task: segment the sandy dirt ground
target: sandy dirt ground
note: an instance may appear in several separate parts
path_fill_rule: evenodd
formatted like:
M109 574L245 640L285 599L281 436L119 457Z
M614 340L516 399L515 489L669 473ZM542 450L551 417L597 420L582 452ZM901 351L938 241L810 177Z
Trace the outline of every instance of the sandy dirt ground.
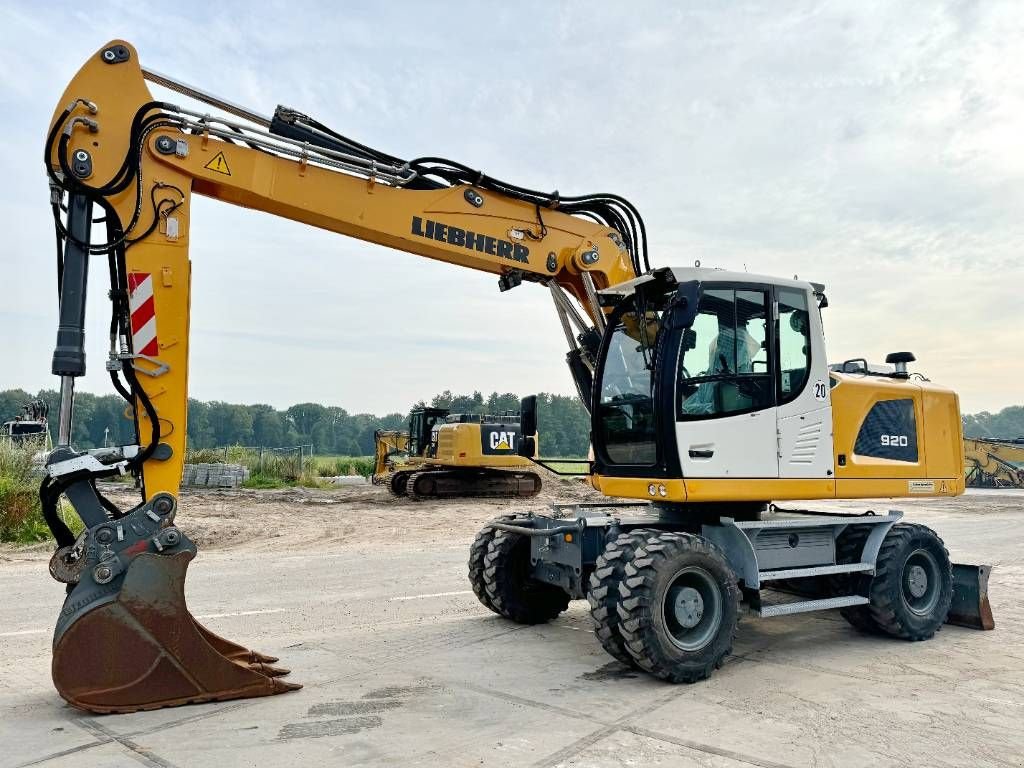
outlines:
M551 503L599 501L605 498L580 481L546 473L542 493L530 499L467 499L418 502L392 496L382 485L341 486L329 489L291 488L270 490L183 488L175 522L202 550L258 550L293 551L321 544L326 547L380 545L417 548L464 538L467 531L476 531L487 521L499 515L545 510ZM101 491L124 510L140 502L139 493L131 487L120 483L100 483ZM52 547L46 544L20 548L0 546L0 558L48 558Z

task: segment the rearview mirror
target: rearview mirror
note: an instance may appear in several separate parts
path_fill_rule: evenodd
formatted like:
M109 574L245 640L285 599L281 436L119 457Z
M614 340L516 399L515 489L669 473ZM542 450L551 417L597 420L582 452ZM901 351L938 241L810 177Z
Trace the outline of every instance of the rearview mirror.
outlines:
M533 447L534 442L531 438L538 432L537 409L537 395L530 395L521 399L520 410L520 424L521 436L519 454L526 456L532 456L534 452Z

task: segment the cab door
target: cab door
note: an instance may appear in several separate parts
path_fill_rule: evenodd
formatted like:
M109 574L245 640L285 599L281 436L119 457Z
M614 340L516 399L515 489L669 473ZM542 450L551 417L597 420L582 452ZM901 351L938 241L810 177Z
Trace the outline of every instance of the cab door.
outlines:
M777 372L776 376L779 477L784 478L833 478L834 472L832 407L827 362L820 313L814 304L812 295L805 289L778 286L776 292L777 341L776 346Z
M676 399L676 436L683 478L777 478L779 473L774 373L769 352L774 349L774 324L772 320L772 294L769 286L750 284L717 285L705 282L697 314L691 327L682 337Z

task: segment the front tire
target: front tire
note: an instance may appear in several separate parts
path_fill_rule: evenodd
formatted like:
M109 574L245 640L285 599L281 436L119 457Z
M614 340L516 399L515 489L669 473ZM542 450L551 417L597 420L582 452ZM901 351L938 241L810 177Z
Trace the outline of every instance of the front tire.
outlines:
M707 539L690 534L663 532L651 536L634 551L633 558L625 565L625 575L620 586L619 627L626 649L638 666L655 676L674 683L690 683L705 679L720 666L731 651L738 620L739 591L736 576L721 550Z

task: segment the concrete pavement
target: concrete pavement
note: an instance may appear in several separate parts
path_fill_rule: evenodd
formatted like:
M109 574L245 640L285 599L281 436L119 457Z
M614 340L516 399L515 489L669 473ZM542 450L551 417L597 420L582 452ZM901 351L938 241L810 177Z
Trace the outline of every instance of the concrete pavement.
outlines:
M691 686L670 686L626 668L606 656L592 635L585 604L577 603L551 625L524 628L499 619L477 603L464 577L468 540L437 549L398 544L365 552L352 547L294 552L202 552L189 573L189 606L213 631L279 657L305 689L277 697L116 716L90 716L63 705L49 679L49 641L62 593L39 560L0 563L0 745L0 766L254 766L258 765L619 766L766 766L846 765L1015 766L1024 764L1024 611L1018 598L1024 585L1023 514L917 511L903 503L909 519L933 525L946 540L955 560L995 563L990 590L998 629L989 633L947 626L931 642L911 643L859 635L834 613L742 621L734 655L710 680Z

